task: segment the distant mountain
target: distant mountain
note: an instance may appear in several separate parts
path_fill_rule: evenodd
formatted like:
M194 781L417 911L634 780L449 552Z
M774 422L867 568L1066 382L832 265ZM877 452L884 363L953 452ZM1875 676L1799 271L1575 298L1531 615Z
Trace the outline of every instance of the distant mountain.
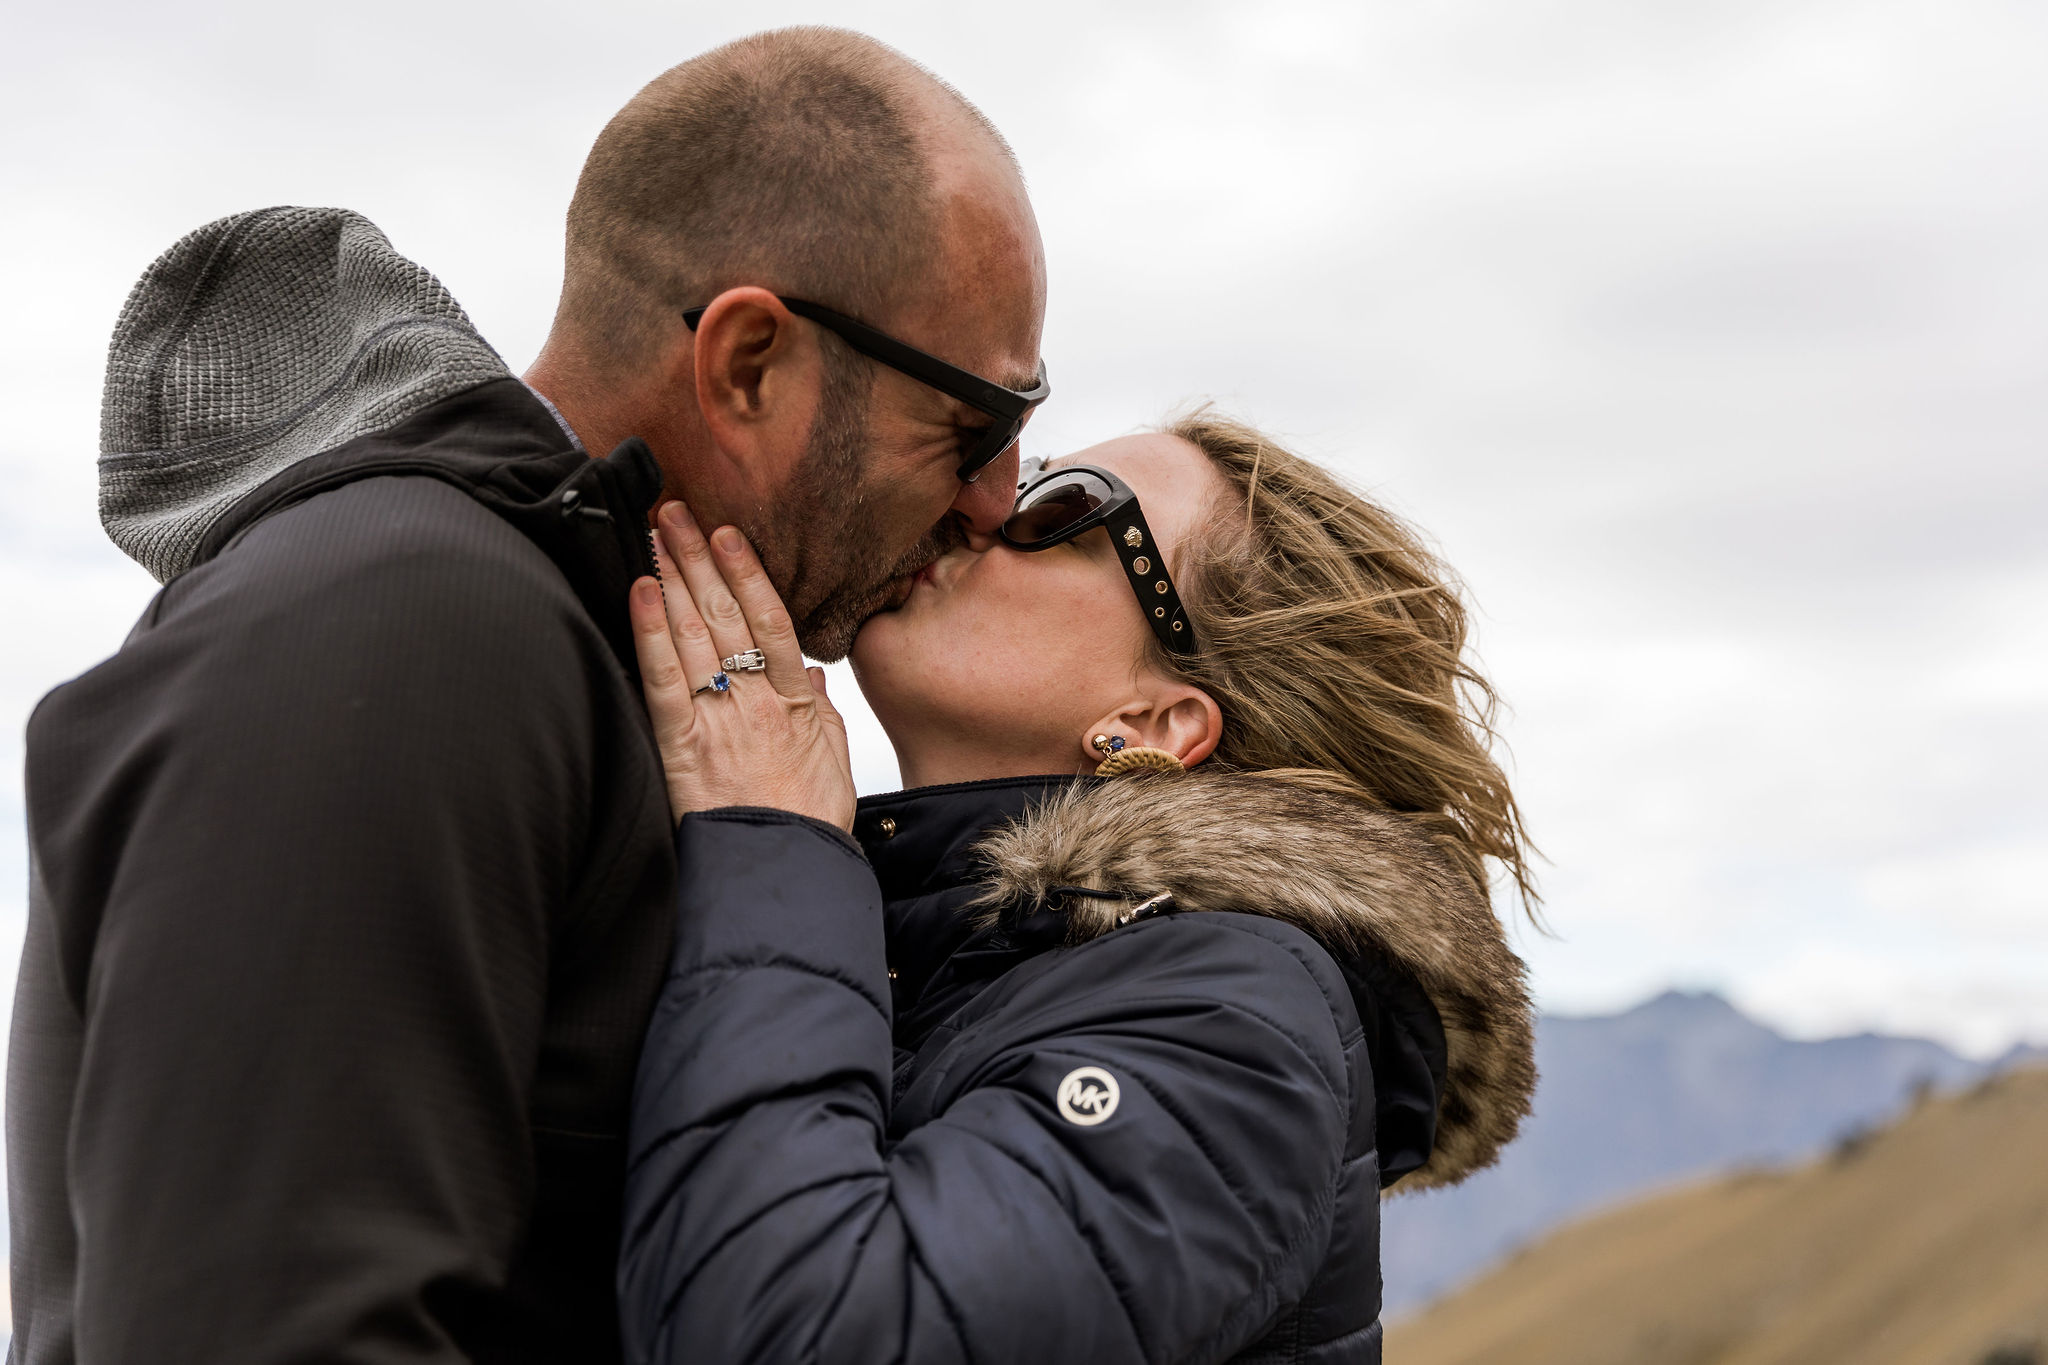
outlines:
M1903 1109L1917 1086L1950 1087L1976 1080L1990 1069L1930 1041L1868 1034L1812 1042L1790 1040L1743 1015L1717 994L1668 992L1617 1016L1542 1018L1537 1029L1537 1059L1541 1076L1533 1115L1499 1164L1454 1189L1395 1199L1383 1207L1383 1261L1389 1314L1417 1307L1562 1222L1662 1185L1750 1166L1778 1165L1813 1154L1846 1134L1888 1120Z
M1389 1333L1386 1358L1408 1365L1660 1365L1740 1361L1752 1365L2040 1365L2048 1355L2048 1069L2022 1069L1917 1107L1892 1127L1839 1145L1800 1168L1742 1173L1652 1196L1560 1230Z
M1992 1063L1992 1070L2001 1071L2023 1066L2039 1066L2048 1065L2048 1047L2026 1043L2017 1043Z

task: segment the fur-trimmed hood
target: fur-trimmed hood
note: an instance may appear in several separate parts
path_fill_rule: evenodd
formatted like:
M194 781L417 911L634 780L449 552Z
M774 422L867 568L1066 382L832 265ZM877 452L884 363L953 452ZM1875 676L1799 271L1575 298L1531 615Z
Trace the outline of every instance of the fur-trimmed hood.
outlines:
M1250 773L1200 768L1178 775L1147 774L1076 786L982 840L977 851L993 872L989 891L979 901L989 908L1064 899L1071 939L1082 942L1111 932L1145 901L1171 891L1176 912L1230 911L1268 916L1300 927L1340 958L1375 953L1411 976L1434 1004L1445 1034L1446 1068L1433 1149L1427 1161L1393 1186L1402 1192L1451 1184L1493 1163L1528 1111L1535 1084L1532 1017L1522 960L1512 951L1486 899L1407 820L1364 803L1342 783L1310 772ZM1078 887L1111 894L1104 900L1061 891Z

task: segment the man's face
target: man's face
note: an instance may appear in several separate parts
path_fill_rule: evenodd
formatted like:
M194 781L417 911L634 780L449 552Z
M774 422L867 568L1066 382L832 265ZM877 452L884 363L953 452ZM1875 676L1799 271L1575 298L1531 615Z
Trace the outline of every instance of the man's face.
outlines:
M897 552L892 541L872 532L873 509L889 500L887 489L877 487L871 455L872 365L840 347L825 366L824 388L803 457L771 523L747 529L772 577L781 583L806 655L828 661L844 658L862 624L876 612L899 602L919 569L960 543L964 535L955 516L943 515L904 553Z
M918 572L948 550L994 531L1011 509L1018 458L1014 444L970 485L959 482L957 468L991 419L986 414L821 336L829 357L805 455L776 503L772 525L744 526L785 595L807 654L828 661L844 658L862 622L905 601ZM945 259L933 274L938 283L880 326L904 342L1013 389L1029 388L1036 380L1044 302L1043 264L1036 229L1020 189L1014 195L952 201L947 214Z

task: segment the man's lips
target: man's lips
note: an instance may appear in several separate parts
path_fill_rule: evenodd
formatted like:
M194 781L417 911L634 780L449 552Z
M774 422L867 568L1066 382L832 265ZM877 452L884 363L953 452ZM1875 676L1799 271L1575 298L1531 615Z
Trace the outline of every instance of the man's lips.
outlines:
M900 609L906 604L915 587L915 580L911 577L899 577L890 581L886 594L877 610L883 612L892 612Z
M897 577L890 581L886 603L882 610L891 611L900 609L905 605L918 587L934 584L936 580L932 569L936 561L931 561L917 570Z
M882 604L877 611L895 611L905 606L918 587L936 587L940 580L939 565L945 554L934 556L916 569L899 574L887 580Z

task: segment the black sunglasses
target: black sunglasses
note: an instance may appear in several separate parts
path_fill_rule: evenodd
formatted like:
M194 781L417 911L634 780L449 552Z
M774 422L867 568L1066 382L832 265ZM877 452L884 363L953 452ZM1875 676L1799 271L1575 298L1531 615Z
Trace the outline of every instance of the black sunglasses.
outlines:
M1156 637L1169 652L1181 655L1196 654L1195 638L1185 619L1182 603L1167 571L1163 555L1143 515L1136 494L1113 473L1092 465L1068 465L1042 472L1042 461L1033 459L1022 472L1016 507L999 529L1000 539L1013 548L1030 553L1068 542L1098 526L1107 528L1124 572Z
M996 384L899 341L852 318L815 303L781 295L776 296L792 313L810 320L840 336L850 347L994 418L994 424L980 432L956 473L961 482L974 482L982 470L1015 443L1030 411L1049 397L1049 385L1042 361L1034 387L1021 392ZM682 311L682 320L694 332L706 308L698 307Z

